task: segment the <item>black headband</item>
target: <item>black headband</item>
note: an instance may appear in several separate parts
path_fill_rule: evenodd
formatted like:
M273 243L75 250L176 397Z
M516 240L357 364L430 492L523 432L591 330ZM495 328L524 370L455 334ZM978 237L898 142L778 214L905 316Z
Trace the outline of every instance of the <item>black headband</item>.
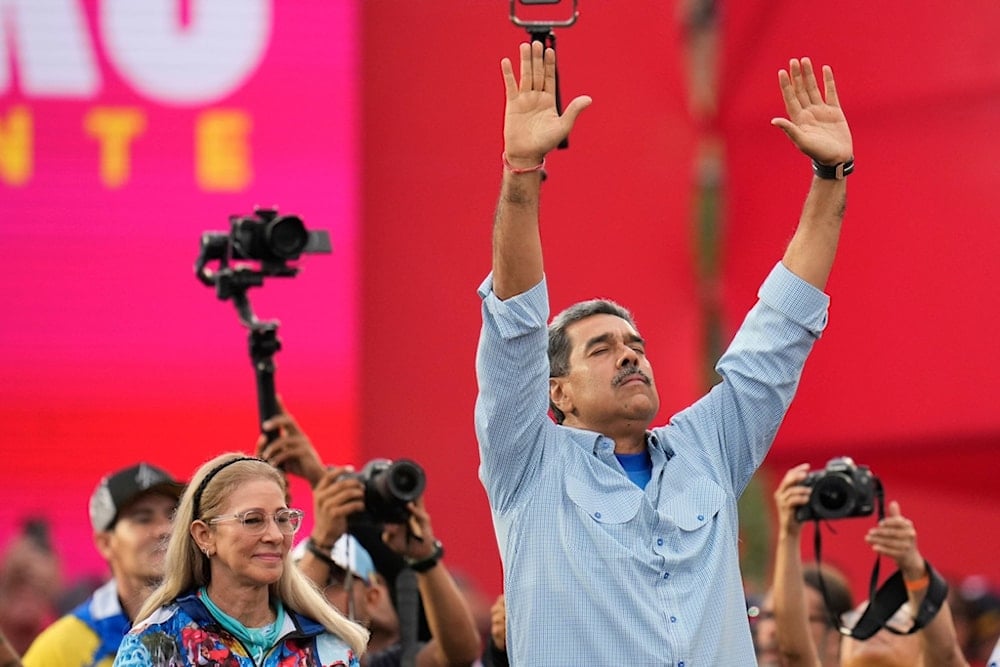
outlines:
M218 473L230 465L242 461L258 461L266 464L267 462L262 459L255 457L236 457L218 465L206 474L194 493L193 498L193 519L200 519L200 509L202 495L210 482Z

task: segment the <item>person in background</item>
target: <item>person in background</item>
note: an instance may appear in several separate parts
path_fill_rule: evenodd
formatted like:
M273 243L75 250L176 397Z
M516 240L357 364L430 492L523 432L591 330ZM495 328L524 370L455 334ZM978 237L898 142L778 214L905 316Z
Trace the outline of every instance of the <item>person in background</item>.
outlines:
M59 559L53 550L47 521L39 519L28 519L23 525L23 530L7 545L0 566L0 629L6 636L13 650L20 654L27 650L34 640L58 615L55 610L61 581L61 568Z
M959 643L967 660L975 667L985 667L1000 633L1000 597L992 588L988 577L980 574L972 574L963 576L946 577L950 581L959 582L950 588L948 598Z
M408 614L416 628L418 608L397 610L392 601L387 578L377 572L369 552L351 535L349 518L365 510L365 489L362 481L350 475L348 467L334 467L325 471L313 490L313 501L316 517L311 536L300 545L298 565L311 580L324 589L328 600L343 612L371 628L370 654L362 662L372 667L400 666L404 654L409 648L402 643L400 614ZM407 505L409 517L406 523L385 523L381 540L415 572L420 599L430 630L430 638L415 648L416 667L456 667L472 664L479 656L481 642L469 604L443 561L444 548L434 533L422 496ZM344 578L347 571L345 549L364 562L366 567L353 569L361 576Z
M358 525L351 519L365 513L365 485L348 466L324 467L310 440L282 404L280 414L264 424L265 429L278 431L278 436L271 441L260 439L257 452L274 465L305 476L312 488L315 520L310 537L296 547L296 563L309 579L325 591L328 600L344 613L364 624L371 632L369 652L361 662L372 667L387 667L401 664L404 652L410 649L402 643L400 614L412 612L414 625L420 610L397 610L393 603L388 575L379 571L371 553L352 532ZM469 604L443 561L444 548L433 532L430 516L421 497L406 505L408 520L404 523L386 523L380 526L380 542L403 564L414 571L422 610L429 627L429 637L414 647L417 667L455 667L471 665L479 657L481 642ZM349 571L358 576L346 576Z
M236 667L282 667L292 665L357 666L368 640L368 632L336 611L292 563L290 553L293 536L302 524L303 512L286 506L286 482L281 473L265 461L238 453L227 453L209 460L196 471L180 503L168 548L163 583L152 593L138 612L136 625L122 641L114 667L165 667L182 664Z
M501 61L506 101L503 130L502 177L493 230L492 271L480 286L482 324L476 366L479 389L475 411L481 478L490 503L503 566L508 620L507 650L514 665L598 664L745 665L755 661L738 555L737 500L766 455L797 388L805 360L826 325L829 297L823 292L833 264L846 205L846 176L854 170L853 142L830 68L823 68L821 89L809 58L794 59L777 76L787 116L771 120L811 162L812 180L796 229L783 254L759 290L759 298L716 368L722 380L704 397L657 428L651 428L660 406L651 355L628 310L604 298L577 303L556 316L548 327L549 307L539 219L539 202L546 155L563 141L591 99L582 95L557 112L555 51L536 43L520 45L519 76L508 58ZM586 265L586 270L630 275L637 264L665 260L649 250L653 240L636 235L626 219L611 223L620 242ZM600 157L595 170L622 168L620 154ZM595 221L579 220L577 235L595 234ZM635 67L607 50L617 67ZM625 118L618 130L636 133ZM574 237L557 239L571 247Z
M109 667L114 659L119 645L141 606L163 575L165 554L175 508L185 486L165 471L144 461L109 474L100 480L90 499L89 512L97 550L108 564L112 577L74 610L59 619L40 634L24 654L22 659L25 667L78 667L82 665Z
M809 464L800 464L787 472L774 494L779 516L779 535L776 553L773 592L777 640L783 664L788 667L816 667L822 664L813 636L809 631L801 559L801 523L796 516L796 509L808 503L812 488L803 485L809 471ZM914 634L897 634L884 627L865 641L844 635L841 645L840 662L841 667L969 667L958 644L949 606L945 598L935 614ZM910 629L926 595L933 572L917 548L917 534L912 522L901 514L899 504L893 500L888 506L886 517L867 533L865 540L876 553L891 558L899 568L908 599L886 622L887 626L904 632ZM841 625L846 631L852 631L868 605L867 601L842 616Z
M440 563L422 574L417 574L419 590L426 595L428 620L434 633L427 642L417 642L411 647L405 646L402 636L401 618L394 605L384 578L377 571L371 556L358 540L349 534L343 534L335 542L329 554L308 540L295 547L300 566L313 577L325 576L323 587L326 598L335 606L370 629L372 633L369 651L362 660L362 665L369 667L399 667L410 649L417 667L469 667L478 656L480 644L471 615L462 605L448 581L450 576ZM430 570L440 570L430 577L426 576Z
M848 581L842 573L829 565L810 564L801 568L806 599L805 611L809 629L822 667L839 667L841 638L840 627L841 615L852 610L855 605ZM758 667L781 667L782 664L774 606L774 589L767 592L761 602L758 613L751 619L758 662ZM827 608L822 591L825 586L831 607Z
M367 628L371 633L367 650L361 664L371 664L372 657L399 640L399 620L385 582L379 575L369 552L352 535L344 534L334 542L330 552L317 550L316 543L305 540L299 543L293 551L293 558L307 576L321 588L327 600L343 613ZM309 562L303 567L303 557Z

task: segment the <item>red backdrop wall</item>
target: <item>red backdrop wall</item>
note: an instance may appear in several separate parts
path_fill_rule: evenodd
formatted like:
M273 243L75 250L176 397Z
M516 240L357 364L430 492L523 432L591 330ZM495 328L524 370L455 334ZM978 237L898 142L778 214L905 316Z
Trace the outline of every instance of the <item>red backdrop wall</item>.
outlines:
M723 290L728 335L751 303L759 283L792 233L810 177L808 163L768 121L783 112L775 75L792 55L834 65L859 152L842 247L829 289L833 299L830 328L808 364L803 385L762 476L767 494L787 467L805 460L819 468L832 456L848 454L872 468L917 523L923 551L947 573L1000 575L993 561L995 513L1000 499L991 480L1000 421L996 403L998 358L991 341L997 300L996 168L991 165L1000 95L1000 62L989 44L998 9L995 3L977 2L950 7L946 15L906 3L845 3L826 13L799 2L724 4L718 132L725 142ZM371 4L365 7L363 32L371 54L364 67L365 149L362 447L412 453L428 464L434 515L463 530L458 557L496 589L500 575L484 497L474 475L477 463L472 429L473 363L479 310L474 288L488 268L490 220L498 182L502 96L497 60L512 53L524 33L503 21L503 3ZM596 100L579 121L567 151L554 155L543 194L543 235L555 309L596 294L621 299L636 312L665 388L661 420L700 393L698 362L705 338L693 268L692 154L706 129L689 120L677 10L659 3L584 3L578 25L557 31L563 99L585 92ZM862 594L873 558L861 538L869 520L842 521L827 543L827 556L846 569ZM405 350L406 364L390 352Z
M855 141L857 168L850 181L848 210L836 266L828 287L832 300L829 326L807 366L803 384L766 464L773 483L791 466L806 461L819 468L830 456L850 455L882 477L887 492L916 523L922 552L945 572L988 574L996 584L1000 576L994 557L1000 541L994 529L1000 493L993 479L1000 433L1000 358L991 333L1000 323L995 305L999 303L997 168L990 157L1000 142L996 121L1000 107L1000 63L989 27L1000 21L1000 5L984 1L932 8L896 1L875 3L848 2L821 13L801 2L726 4L722 123L727 142L725 288L730 322L740 315L753 286L752 276L773 260L773 249L788 239L810 177L806 162L767 121L783 111L776 93L776 71L789 57L805 55L834 67L840 95ZM826 551L862 585L873 560L860 539L871 520L844 521Z

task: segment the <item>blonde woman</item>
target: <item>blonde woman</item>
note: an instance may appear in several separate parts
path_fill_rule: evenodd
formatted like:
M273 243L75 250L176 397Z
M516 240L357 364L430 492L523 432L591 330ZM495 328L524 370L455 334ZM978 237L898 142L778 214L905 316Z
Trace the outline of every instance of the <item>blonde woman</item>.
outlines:
M178 508L168 548L164 581L139 611L137 624L121 643L114 667L175 667L183 665L328 667L332 665L356 667L367 643L368 632L333 609L289 559L292 537L301 525L303 511L286 507L285 481L279 472L265 461L239 453L227 453L203 464L196 472Z

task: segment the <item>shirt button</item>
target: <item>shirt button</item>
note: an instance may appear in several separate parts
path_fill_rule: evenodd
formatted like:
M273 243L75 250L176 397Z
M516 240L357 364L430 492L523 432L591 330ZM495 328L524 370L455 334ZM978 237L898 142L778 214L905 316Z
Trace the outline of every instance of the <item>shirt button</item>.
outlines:
M670 573L669 572L665 572L663 576L663 579L669 579L670 575Z
M601 514L600 512L595 512L594 515L595 518L600 519L602 515Z
M670 622L672 623L676 623L677 621L677 620L676 616L670 616Z
M684 661L680 661L678 664L678 667L684 667L685 665Z
M662 546L663 544L663 540L662 538L658 538L656 541L656 543L658 546Z
M700 521L704 521L705 518L704 515L700 514L696 518Z

